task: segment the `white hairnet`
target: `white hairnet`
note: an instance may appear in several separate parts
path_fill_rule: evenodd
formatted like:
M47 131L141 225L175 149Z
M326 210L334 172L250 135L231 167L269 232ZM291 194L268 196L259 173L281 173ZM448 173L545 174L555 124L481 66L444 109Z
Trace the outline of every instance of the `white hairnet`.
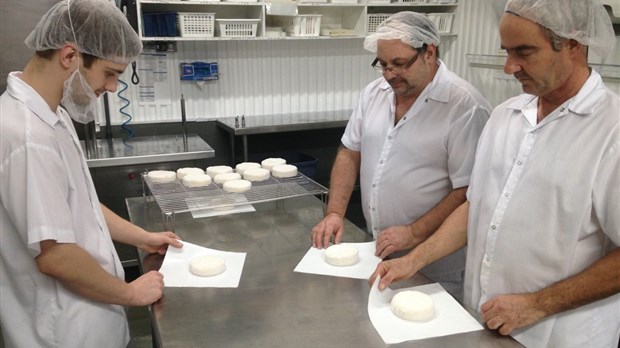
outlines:
M440 42L440 37L437 29L434 23L424 14L408 11L404 11L392 15L381 23L377 28L376 32L367 36L364 42L364 48L369 51L373 52L377 52L377 40L387 40L400 39L402 42L415 48L420 48L425 44L429 45L433 43L436 47Z
M65 43L70 42L76 44L80 52L92 55L98 58L107 60L122 64L127 64L135 60L142 50L142 44L138 35L132 28L122 12L110 0L63 0L53 6L41 19L35 28L28 36L25 41L26 47L39 51L62 48Z
M597 0L509 0L504 10L532 21L552 31L559 36L568 39L573 39L582 44L588 46L601 57L605 57L614 46L616 40L610 18L603 5Z

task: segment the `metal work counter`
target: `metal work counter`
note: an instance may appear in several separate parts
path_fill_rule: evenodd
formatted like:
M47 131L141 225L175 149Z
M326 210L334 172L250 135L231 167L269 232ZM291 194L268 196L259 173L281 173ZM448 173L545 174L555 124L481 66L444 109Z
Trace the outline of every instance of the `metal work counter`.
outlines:
M109 167L116 166L178 161L211 158L215 156L214 149L201 138L198 135L190 134L185 137L181 134L177 135L152 136L148 137L135 137L130 139L125 142L121 138L103 139L97 139L95 148L87 148L84 141L80 142L87 159L87 164L89 168Z
M345 127L351 114L352 110L339 110L337 111L313 112L289 114L250 116L242 116L222 118L217 120L216 125L222 129L229 133L231 146L231 164L235 164L235 136L242 136L243 151L243 161L248 161L248 149L247 136L250 135L283 132L312 130Z
M151 306L155 342L160 347L290 347L385 347L384 342L374 328L367 314L367 302L370 289L366 280L297 273L293 271L310 246L310 230L323 216L323 203L314 196L304 196L253 205L257 212L199 219L192 219L190 214L178 214L176 221L176 233L183 239L192 243L221 250L247 253L239 288L165 288L163 298ZM502 337L490 329L462 334L407 342L392 346L402 347L521 347L511 337ZM126 201L131 221L152 231L162 230L161 212L155 202L146 202L144 198L128 198ZM346 220L345 225L344 242L361 242L370 240L370 236ZM156 254L142 255L140 264L145 272L160 267L164 257ZM409 280L394 284L394 288L407 287L428 283L428 279L419 274Z

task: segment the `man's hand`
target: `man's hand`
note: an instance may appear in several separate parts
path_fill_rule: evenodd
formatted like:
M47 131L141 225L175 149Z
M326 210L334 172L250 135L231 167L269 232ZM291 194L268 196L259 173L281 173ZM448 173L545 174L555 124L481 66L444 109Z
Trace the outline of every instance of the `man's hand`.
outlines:
M319 248L326 248L329 246L332 236L334 236L334 244L339 244L341 240L344 229L344 218L336 213L328 213L318 224L313 227L311 237L313 247Z
M156 271L151 271L141 276L129 284L131 291L131 298L128 305L133 306L142 306L149 305L159 300L163 294L164 283L162 274Z
M179 241L179 237L173 232L163 232L157 233L147 232L142 239L140 244L136 246L148 253L158 253L164 255L167 249L168 245L171 245L178 248L182 247L182 243Z
M407 279L413 276L417 271L414 264L407 255L402 257L386 261L383 261L379 264L374 272L369 279L369 285L372 286L377 276L380 276L379 290L383 290L389 286L393 282Z
M482 319L490 329L497 330L503 335L508 335L515 329L529 325L543 319L546 315L537 303L535 294L516 294L514 295L500 295L488 301L481 306Z
M376 248L375 255L383 259L395 251L410 249L416 246L420 241L416 241L414 235L413 231L410 225L404 226L392 226L380 232L376 241Z

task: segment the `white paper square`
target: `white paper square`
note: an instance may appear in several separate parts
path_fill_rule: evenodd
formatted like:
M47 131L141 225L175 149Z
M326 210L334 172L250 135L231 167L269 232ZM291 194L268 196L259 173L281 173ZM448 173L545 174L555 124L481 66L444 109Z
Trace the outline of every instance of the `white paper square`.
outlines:
M238 287L245 260L246 253L229 252L206 248L183 241L183 248L177 248L169 246L161 267L159 271L164 275L164 282L166 287L205 287L234 288ZM210 277L203 277L192 274L189 270L189 262L194 258L203 255L216 255L224 258L226 263L226 269L223 273Z
M311 247L296 267L295 272L315 274L335 276L360 279L368 279L376 269L377 265L381 262L380 258L374 255L375 249L375 241L363 243L340 243L344 245L350 245L358 249L359 257L359 261L355 264L351 266L334 266L327 263L324 256L325 249L319 249Z
M386 344L394 344L407 341L435 337L480 330L484 329L452 296L448 294L440 284L436 283L396 290L386 289L380 292L378 288L379 278L378 276L369 293L368 306L368 314L373 325ZM407 290L413 290L422 292L428 295L433 299L435 307L435 315L433 319L425 322L408 321L400 318L393 314L390 305L391 300L396 293Z

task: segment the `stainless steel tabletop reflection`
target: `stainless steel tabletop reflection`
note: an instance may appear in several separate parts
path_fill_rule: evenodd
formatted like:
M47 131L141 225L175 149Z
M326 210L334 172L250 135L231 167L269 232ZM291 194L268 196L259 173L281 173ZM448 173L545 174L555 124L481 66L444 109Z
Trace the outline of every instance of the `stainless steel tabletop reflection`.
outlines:
M151 306L155 341L161 347L326 347L382 347L386 346L370 321L367 311L369 288L366 280L298 273L293 271L310 246L310 230L323 217L323 203L314 196L304 196L254 205L256 212L192 220L190 213L178 214L175 222L176 232L183 240L214 249L247 253L239 288L165 288L163 298ZM519 343L508 337L502 337L488 329L476 332L405 342L392 347L520 347ZM126 200L131 221L152 231L162 230L162 214L155 202L146 202L144 198L130 198ZM345 221L344 242L367 242L372 238L350 222ZM140 254L141 266L146 271L159 268L164 256ZM416 275L410 280L394 284L393 289L429 283L428 279L421 275Z
M87 148L84 141L80 142L86 157L88 167L92 168L142 164L164 162L179 161L211 158L215 156L215 150L199 136L195 134L190 134L186 136L181 134L177 135L167 135L136 137L125 140L120 138L104 139L97 139L95 148Z

